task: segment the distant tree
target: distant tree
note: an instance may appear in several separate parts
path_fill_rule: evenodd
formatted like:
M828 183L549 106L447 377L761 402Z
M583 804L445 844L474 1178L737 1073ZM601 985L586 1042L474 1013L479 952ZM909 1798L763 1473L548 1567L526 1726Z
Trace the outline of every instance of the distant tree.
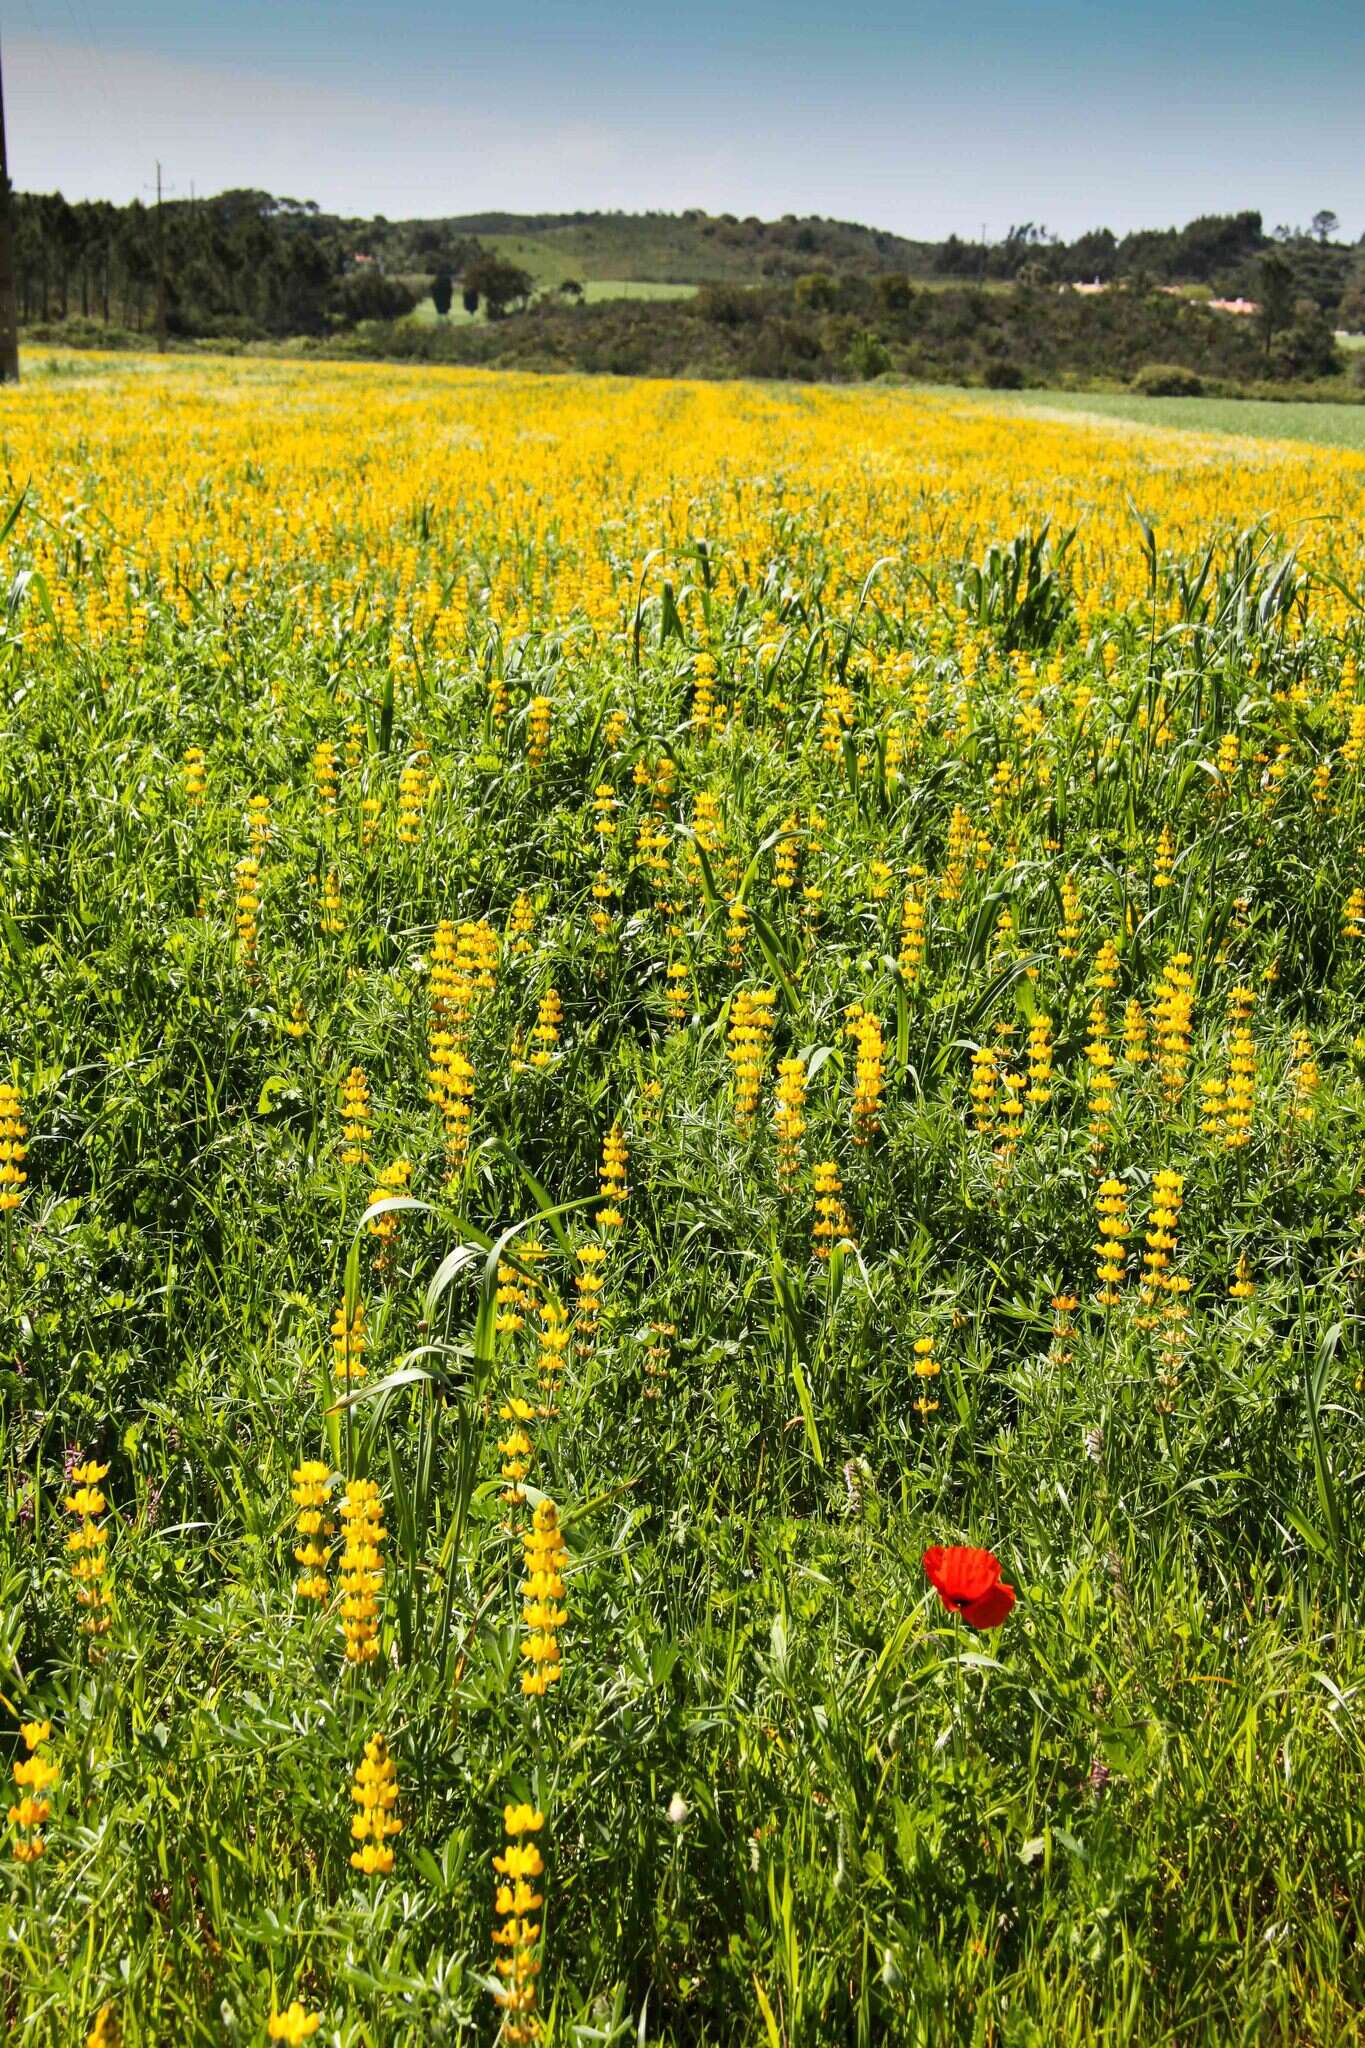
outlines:
M431 295L435 312L439 318L444 319L449 315L453 301L453 279L448 269L443 268L434 275L431 290Z
M480 302L480 293L478 287L466 281L463 285L461 296L462 305L466 313L472 317L478 313Z
M562 297L575 303L581 303L584 298L584 287L580 281L571 277L566 277L559 283L558 290Z
M466 301L471 290L483 299L490 320L497 320L505 317L511 306L528 302L534 283L530 273L490 252L484 252L464 269L464 289Z
M1083 280L1096 279L1109 282L1114 275L1117 244L1113 233L1105 227L1080 235L1066 253L1069 271L1074 279Z
M265 321L273 331L282 334L301 334L323 332L333 272L325 248L309 235L294 235L280 242L261 275L266 292ZM392 280L376 280L391 295L394 289ZM182 317L193 309L182 308Z
M1318 242L1324 244L1336 237L1340 225L1338 217L1335 212L1329 209L1321 209L1312 216L1311 229Z
M1289 324L1293 314L1295 299L1295 279L1292 264L1276 249L1271 249L1261 257L1259 267L1260 321L1267 359L1276 335Z
M902 313L908 310L913 300L913 294L909 277L904 272L889 272L878 277L876 281L876 291L882 305L888 312Z
M892 361L889 351L879 335L871 331L862 331L855 334L850 344L846 358L847 367L854 376L867 380L878 377L891 369Z
M137 330L142 330L146 300L155 274L152 231L147 212L141 201L133 200L122 216L118 254L125 281L125 301ZM46 284L46 260L43 275L45 292Z
M1352 274L1340 301L1337 317L1343 329L1351 333L1365 332L1365 266Z
M58 191L40 201L45 244L54 257L60 299L58 317L66 319L69 308L69 287L71 274L77 263L81 244L80 222L75 210Z
M719 327L737 328L757 321L762 314L761 295L743 287L712 281L702 286L697 295L696 306L702 318Z
M1330 374L1340 366L1332 325L1315 299L1300 295L1293 303L1292 321L1276 342L1273 361L1277 374L1300 378L1312 378Z
M833 278L824 272L813 272L797 279L794 288L794 298L798 306L811 311L829 311L838 303L838 288Z
M368 320L392 320L402 318L413 311L416 301L414 293L398 280L384 277L374 267L356 271L343 279L336 294L336 306L344 321L352 323Z
M1261 213L1252 209L1235 214L1203 216L1191 221L1169 241L1160 268L1168 280L1211 282L1220 274L1254 259L1262 250L1265 238Z

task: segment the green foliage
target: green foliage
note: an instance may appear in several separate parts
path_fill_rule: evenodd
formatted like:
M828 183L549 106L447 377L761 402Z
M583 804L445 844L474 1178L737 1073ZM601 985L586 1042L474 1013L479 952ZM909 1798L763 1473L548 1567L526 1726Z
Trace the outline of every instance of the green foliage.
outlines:
M838 304L838 292L834 279L826 272L814 272L798 279L793 288L793 300L797 307L816 312L830 311Z
M1151 396L1193 398L1201 396L1203 392L1203 381L1197 372L1180 365L1161 363L1149 363L1143 365L1132 378L1131 388L1134 392Z
M349 219L322 213L317 206L247 189L192 202L169 200L162 209L170 332L187 337L247 338L319 335L356 320L345 286L354 273L368 269L406 282L420 300L434 274L459 278L478 265L508 266L526 279L499 299L499 313L537 290L553 295L569 280L591 287L628 278L642 284L793 290L799 316L834 311L847 284L869 286L861 313L903 319L912 307L915 280L1026 287L1031 308L1053 286L1097 279L1132 296L1159 284L1258 298L1264 266L1283 281L1271 336L1290 324L1295 299L1309 299L1329 324L1350 326L1360 255L1322 231L1325 209L1311 231L1279 229L1269 238L1257 212L1201 218L1178 230L1138 231L1119 238L1099 228L1064 244L1029 221L1015 226L997 244L919 243L878 229L817 218L771 222L702 213L479 215L403 221ZM76 320L144 332L155 314L159 226L147 206L67 201L57 194L16 194L16 260L21 318L30 328ZM1146 350L1111 368L1129 376L1142 360L1182 360L1148 338ZM464 284L469 313L477 310L477 286Z
M1269 354L1254 324L1163 293L1120 291L1097 299L1027 287L988 291L970 286L921 291L896 311L872 281L822 278L815 306L804 289L706 284L692 297L649 303L627 298L576 306L553 295L492 326L399 324L328 342L328 348L402 360L451 361L530 369L560 368L662 375L747 376L834 380L887 372L926 381L983 383L992 388L1044 385L1060 380L1128 382L1149 362L1167 364L1234 391L1254 381L1298 382L1336 372L1338 356L1321 314L1292 321Z
M490 319L497 320L504 318L515 303L524 303L529 299L533 282L529 272L488 251L466 262L463 274L464 291L482 300Z
M412 311L416 303L415 293L400 280L388 277L370 267L353 272L341 280L337 288L338 311L349 325L365 321L389 321L402 318Z
M869 379L885 374L892 368L892 357L881 336L869 330L860 330L854 337L848 349L846 360L850 371L856 378Z
M1046 523L1038 533L1020 533L1008 547L992 545L981 564L969 566L957 582L958 601L967 617L977 625L997 633L1005 650L1023 647L1042 650L1052 644L1067 614L1069 602L1061 571L1074 533L1066 533L1054 547Z

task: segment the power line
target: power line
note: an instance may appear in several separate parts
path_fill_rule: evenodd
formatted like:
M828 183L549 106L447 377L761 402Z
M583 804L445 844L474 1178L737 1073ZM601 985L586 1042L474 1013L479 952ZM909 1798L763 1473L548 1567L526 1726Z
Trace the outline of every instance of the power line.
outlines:
M114 111L115 99L112 82L103 52L96 41L94 27L88 8L82 2L81 11L85 26L78 15L75 0L67 0L67 11L71 19L72 33L86 60L91 81L106 102L106 109L111 115Z

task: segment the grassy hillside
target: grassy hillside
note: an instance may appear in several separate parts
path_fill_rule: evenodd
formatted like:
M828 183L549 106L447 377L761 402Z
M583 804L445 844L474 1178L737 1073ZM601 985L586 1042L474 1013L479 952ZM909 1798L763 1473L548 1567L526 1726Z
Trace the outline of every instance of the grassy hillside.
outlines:
M582 284L589 303L606 298L684 296L696 289L703 276L664 275L671 261L660 249L622 237L619 245L594 246L593 230L582 235L550 233L540 236L525 234L487 237L486 245L506 260L527 271L541 290L553 290L569 278ZM697 267L682 252L673 267L680 273Z
M442 224L456 234L475 236L527 270L540 282L552 284L569 275L585 281L623 279L675 283L734 282L754 284L788 280L820 268L857 276L892 270L927 272L933 254L931 245L856 224L793 217L777 222L693 213L677 215L606 214L552 217L485 215L459 217Z

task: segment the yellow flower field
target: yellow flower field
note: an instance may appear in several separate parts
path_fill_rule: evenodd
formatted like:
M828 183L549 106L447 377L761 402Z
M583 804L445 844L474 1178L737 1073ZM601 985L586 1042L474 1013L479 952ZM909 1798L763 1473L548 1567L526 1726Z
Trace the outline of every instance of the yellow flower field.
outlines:
M51 354L0 394L0 1711L13 1787L0 1870L0 2010L23 2048L241 2041L739 2044L1338 2043L1365 2041L1360 1578L1365 1208L1365 457L1014 412L945 393L558 379L267 360Z
M983 403L823 387L791 393L712 384L622 383L322 364L147 362L53 356L50 381L39 375L5 407L4 457L12 483L28 481L50 525L32 553L62 614L69 600L89 637L120 630L152 581L184 622L200 585L294 609L305 630L336 607L385 607L399 638L409 626L451 647L466 624L438 566L467 556L491 565L480 609L505 633L566 622L579 611L597 631L612 629L649 552L685 546L700 534L723 559L772 548L789 530L830 560L824 600L836 617L853 605L866 573L888 552L933 566L1028 524L1081 525L1072 561L1083 613L1122 608L1142 597L1146 571L1126 501L1131 494L1172 551L1195 552L1211 534L1249 527L1268 515L1307 562L1350 566L1358 553L1365 459L1354 454L1014 418ZM68 580L72 540L100 574ZM438 551L422 545L424 517L439 536Z

